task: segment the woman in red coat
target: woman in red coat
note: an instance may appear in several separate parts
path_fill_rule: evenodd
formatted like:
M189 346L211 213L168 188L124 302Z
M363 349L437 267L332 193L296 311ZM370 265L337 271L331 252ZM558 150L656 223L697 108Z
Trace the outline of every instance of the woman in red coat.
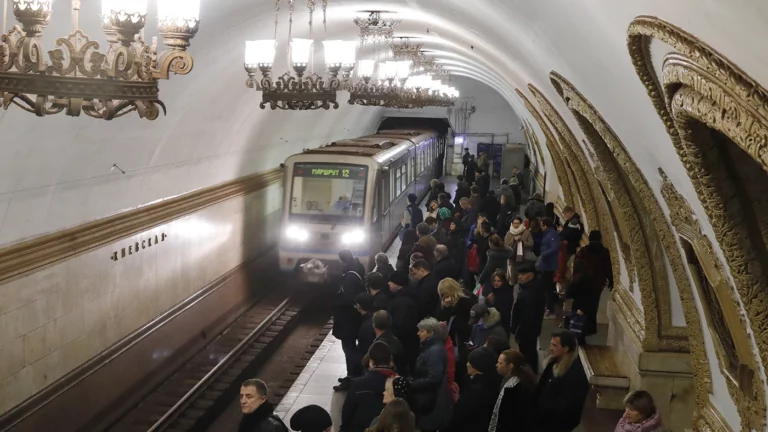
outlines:
M452 340L449 336L446 322L440 322L445 342L444 344L448 360L447 365L447 372L446 376L448 387L451 391L453 398L453 403L456 403L459 395L459 388L455 381L455 372L456 368L455 351Z

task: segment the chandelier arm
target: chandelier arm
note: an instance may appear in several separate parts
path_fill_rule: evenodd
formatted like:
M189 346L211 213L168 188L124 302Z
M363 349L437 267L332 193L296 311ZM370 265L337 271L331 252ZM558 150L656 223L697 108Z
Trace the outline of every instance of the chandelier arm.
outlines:
M194 60L192 56L185 51L167 51L161 54L158 60L159 66L155 69L152 70L152 76L156 79L169 79L171 73L178 75L187 75L192 71L194 64Z

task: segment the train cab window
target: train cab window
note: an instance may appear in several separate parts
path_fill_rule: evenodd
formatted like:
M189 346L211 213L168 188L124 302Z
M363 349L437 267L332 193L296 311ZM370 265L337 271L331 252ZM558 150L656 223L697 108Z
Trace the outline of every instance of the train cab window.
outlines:
M290 211L290 218L297 221L322 223L357 222L364 217L364 208L368 170L367 166L340 164L324 164L307 163L294 165Z

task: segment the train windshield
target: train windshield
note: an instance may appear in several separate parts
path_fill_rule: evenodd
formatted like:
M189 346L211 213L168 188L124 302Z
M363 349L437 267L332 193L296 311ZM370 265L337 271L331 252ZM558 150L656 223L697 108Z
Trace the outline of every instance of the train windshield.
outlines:
M364 205L366 193L366 183L368 172L368 166L338 164L304 163L306 164L294 164L293 181L290 212L292 220L314 223L358 223L364 218Z

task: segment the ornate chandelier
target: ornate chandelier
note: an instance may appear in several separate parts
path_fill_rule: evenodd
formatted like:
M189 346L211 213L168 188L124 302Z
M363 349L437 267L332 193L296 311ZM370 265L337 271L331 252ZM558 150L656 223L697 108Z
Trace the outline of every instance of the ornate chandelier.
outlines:
M15 26L0 39L0 95L5 110L12 104L41 117L62 112L70 116L79 116L82 112L91 117L110 120L136 111L140 117L152 120L157 118L161 108L165 114L165 106L159 99L158 79L169 79L170 74L185 75L193 69L193 58L186 50L199 28L199 0L158 0L159 32L167 49L158 55L156 36L150 45L144 44L143 33L147 12L147 0L102 0L102 26L109 44L105 55L99 51L99 43L89 39L77 24L81 0L72 0L73 33L56 41L57 48L47 52L51 63L45 62L41 41L43 30L48 24L51 16L53 0L12 0L14 16L22 27Z
M349 80L355 64L357 41L328 40L323 42L325 50L325 61L329 78L325 79L315 73L305 76L311 61L314 42L311 38L312 30L312 18L317 0L307 0L310 13L310 39L297 39L291 37L292 21L295 0L288 0L289 12L289 24L290 58L295 77L288 71L273 81L272 74L277 45L276 39L280 0L276 0L275 39L246 42L245 61L245 69L248 75L246 86L262 92L262 101L259 108L264 109L268 106L272 109L297 110L338 109L337 92L341 88L340 71L344 80ZM324 28L326 23L327 0L322 0L322 7ZM261 73L261 79L256 78L257 71Z
M359 17L354 19L354 23L360 28L361 42L371 41L374 42L388 41L393 38L395 29L401 22L400 20L390 19L383 17L388 13L381 11L363 11L368 14L367 17Z

